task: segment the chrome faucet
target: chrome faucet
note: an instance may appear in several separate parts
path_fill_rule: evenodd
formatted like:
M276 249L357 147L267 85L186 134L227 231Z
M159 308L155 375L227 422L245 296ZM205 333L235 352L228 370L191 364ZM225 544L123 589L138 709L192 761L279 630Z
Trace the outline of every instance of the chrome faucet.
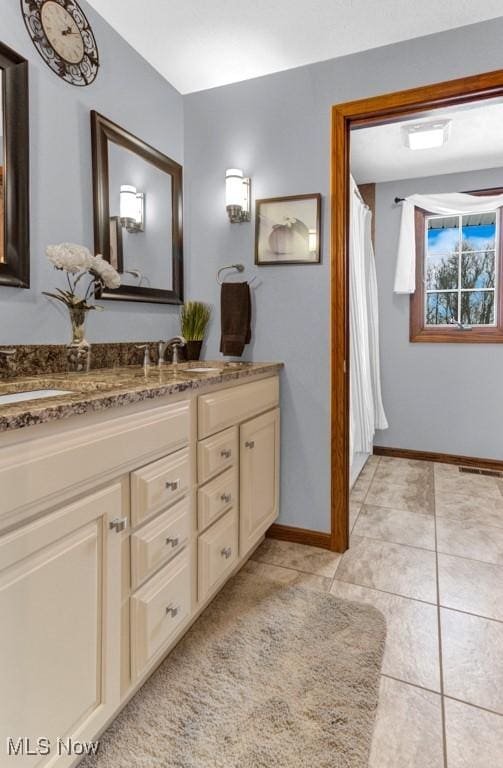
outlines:
M14 362L17 351L15 348L5 348L0 350L0 378L6 378L15 375L16 371L16 367Z
M164 358L167 349L172 348L172 352L173 356L172 361L175 365L179 363L179 348L186 345L186 339L180 335L172 338L168 341L159 341L158 346L159 354L158 363L161 367L165 361Z

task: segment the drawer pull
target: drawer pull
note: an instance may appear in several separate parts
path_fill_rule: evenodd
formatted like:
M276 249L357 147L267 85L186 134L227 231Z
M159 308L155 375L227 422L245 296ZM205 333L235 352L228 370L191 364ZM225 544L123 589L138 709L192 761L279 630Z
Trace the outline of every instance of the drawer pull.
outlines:
M226 547L221 550L221 556L224 557L226 558L224 559L228 559L231 557L232 553L232 549L230 547Z
M229 503L231 501L232 497L230 493L223 493L221 496L221 501L225 503Z
M128 517L121 518L116 518L112 520L109 524L109 528L116 531L118 533L123 531L127 528L128 522Z
M181 607L170 604L166 607L166 615L170 615L171 619L172 618L176 617L179 612L180 608Z
M172 548L174 548L178 546L180 541L178 536L174 537L167 537L165 541L166 544L171 544Z
M251 441L246 441L245 443L245 447L251 449L253 449L255 445L255 443L252 439Z
M180 486L180 481L178 478L177 480L171 481L167 481L165 484L166 489L172 491L178 490Z
M220 456L223 458L228 459L232 456L232 453L231 449L225 448L221 450Z

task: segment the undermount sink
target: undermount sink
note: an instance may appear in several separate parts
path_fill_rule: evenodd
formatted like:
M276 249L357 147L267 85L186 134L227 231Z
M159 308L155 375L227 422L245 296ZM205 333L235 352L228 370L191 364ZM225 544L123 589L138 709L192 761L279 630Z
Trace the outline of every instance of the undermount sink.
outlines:
M40 390L33 390L0 395L0 405L4 405L39 399L55 397L71 394L73 393L69 390L55 389L42 389Z

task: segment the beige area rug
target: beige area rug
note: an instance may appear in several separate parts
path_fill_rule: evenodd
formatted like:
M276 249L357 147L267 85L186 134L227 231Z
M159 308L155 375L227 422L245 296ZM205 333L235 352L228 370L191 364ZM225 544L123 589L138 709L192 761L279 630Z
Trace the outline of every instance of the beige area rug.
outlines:
M292 587L243 571L230 581L182 640L103 735L98 757L86 758L78 768L367 768L376 708L386 629L382 614L370 606L338 599L328 594L300 587Z

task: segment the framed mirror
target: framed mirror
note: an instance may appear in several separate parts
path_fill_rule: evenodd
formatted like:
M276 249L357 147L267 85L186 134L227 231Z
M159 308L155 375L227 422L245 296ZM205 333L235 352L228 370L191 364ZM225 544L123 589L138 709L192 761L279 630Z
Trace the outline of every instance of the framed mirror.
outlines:
M28 92L28 62L8 47L0 43L0 285L28 288L30 283L29 228L29 115Z
M98 113L92 110L91 121L93 170L94 233L95 251L112 263L121 274L121 287L115 290L103 290L102 298L174 304L183 303L182 169L181 165Z

